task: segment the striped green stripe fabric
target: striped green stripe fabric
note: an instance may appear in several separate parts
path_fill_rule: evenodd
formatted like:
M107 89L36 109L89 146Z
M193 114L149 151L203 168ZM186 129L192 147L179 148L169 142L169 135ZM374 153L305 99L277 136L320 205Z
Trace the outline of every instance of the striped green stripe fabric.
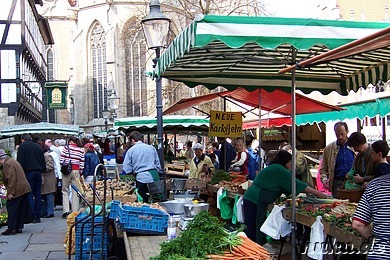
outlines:
M284 75L278 74L279 70L287 66L316 55L320 54L354 40L371 34L389 26L387 23L377 23L304 19L264 17L211 16L206 15L194 21L179 35L175 39L161 56L154 74L172 80L183 82L190 87L204 85L210 89L222 86L230 90L242 87L248 89L263 88L269 91L280 89L290 92L291 88L291 74ZM386 64L378 64L378 60L388 59L390 50L374 51L365 57L345 59L303 70L296 70L296 87L306 93L317 90L325 94L335 90L342 94L346 94L351 90L355 91L361 86L365 87L370 83L376 83L378 79L387 79L390 70Z
M202 116L189 116L172 115L168 116L163 116L163 124L164 132L175 133L201 133L205 134L208 132L209 122L209 118ZM136 130L145 133L155 133L157 126L157 119L152 117L133 117L131 118L121 118L115 119L114 124L114 129L122 129L128 132Z
M339 106L345 109L345 110L325 112L318 113L304 114L296 115L296 124L299 125L311 124L330 121L339 120L352 119L357 118L362 119L366 117L373 117L377 115L384 117L390 113L390 97L385 97L381 98L378 98L374 100Z
M59 124L44 122L40 122L38 123L26 124L16 125L12 125L6 126L0 130L0 135L3 137L8 137L17 135L21 135L25 133L34 134L53 134L76 135L80 135L80 130L79 126L75 125L71 125Z

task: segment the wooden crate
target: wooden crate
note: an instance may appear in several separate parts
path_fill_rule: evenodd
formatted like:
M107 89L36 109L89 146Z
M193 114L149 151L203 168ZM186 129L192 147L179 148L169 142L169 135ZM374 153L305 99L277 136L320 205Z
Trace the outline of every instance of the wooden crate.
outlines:
M173 164L166 164L167 174L170 175L185 176L185 165Z
M311 227L314 222L315 222L316 218L312 216L305 215L300 213L296 213L296 223L299 223L306 226ZM292 209L290 208L285 208L283 211L283 216L287 221L291 221L292 219ZM322 223L324 227L324 231L326 234L330 234L331 232L331 223L324 220L321 220Z
M362 246L367 245L368 245L368 241L361 237L349 232L347 232L340 228L336 226L332 225L330 235L334 237L337 241L351 245L356 249L360 249Z

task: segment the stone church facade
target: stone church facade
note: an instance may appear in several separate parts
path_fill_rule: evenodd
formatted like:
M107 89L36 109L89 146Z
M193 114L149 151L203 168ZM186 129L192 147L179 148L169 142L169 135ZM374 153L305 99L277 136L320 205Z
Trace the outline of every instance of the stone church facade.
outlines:
M113 123L113 117L152 116L155 112L155 85L153 81L145 76L145 72L152 70L153 51L148 51L141 25L140 20L146 16L148 11L147 1L136 1L126 0L118 2L106 0L84 0L80 1L70 0L45 0L39 11L49 22L56 44L49 48L47 53L53 62L52 80L63 80L68 82L69 105L67 110L56 110L56 122L80 125L88 133L95 131L103 130L104 122L102 111L107 109L111 111L109 125ZM113 92L120 98L119 106L114 112L109 99Z

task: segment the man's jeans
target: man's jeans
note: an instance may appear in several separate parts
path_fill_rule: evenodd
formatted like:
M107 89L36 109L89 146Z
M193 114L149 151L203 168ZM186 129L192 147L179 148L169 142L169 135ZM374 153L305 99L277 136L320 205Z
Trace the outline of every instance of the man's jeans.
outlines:
M31 192L28 194L29 204L31 211L31 217L34 219L40 219L41 217L41 212L42 204L41 195L42 177L42 173L39 171L31 171L25 173L28 181L31 188Z
M44 216L50 215L54 215L54 193L50 193L48 194L42 195L43 202L42 207L41 215Z

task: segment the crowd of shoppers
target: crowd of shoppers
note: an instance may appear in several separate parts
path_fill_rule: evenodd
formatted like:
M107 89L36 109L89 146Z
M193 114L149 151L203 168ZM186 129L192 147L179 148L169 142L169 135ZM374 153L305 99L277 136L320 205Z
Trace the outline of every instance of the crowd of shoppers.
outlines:
M89 140L82 140L87 143L82 148L81 141L76 137L71 136L68 140L62 139L58 139L53 142L51 139L38 138L33 139L30 134L21 134L21 144L16 146L13 154L8 154L2 149L0 149L0 163L3 169L3 182L7 190L8 229L1 234L4 235L13 235L22 232L26 217L31 218L31 223L36 223L41 222L41 218L50 218L54 217L54 213L55 205L62 205L63 209L62 217L66 218L71 211L78 211L80 207L80 200L76 192L72 192L72 202L69 201L69 195L71 191L70 185L73 184L77 185L84 182L84 178L79 177L85 176L86 181L90 180L98 163L103 162L103 158L99 157L100 150L95 152L96 146ZM68 174L61 173L61 165L65 162L70 162L72 171ZM58 201L57 197L62 197Z

